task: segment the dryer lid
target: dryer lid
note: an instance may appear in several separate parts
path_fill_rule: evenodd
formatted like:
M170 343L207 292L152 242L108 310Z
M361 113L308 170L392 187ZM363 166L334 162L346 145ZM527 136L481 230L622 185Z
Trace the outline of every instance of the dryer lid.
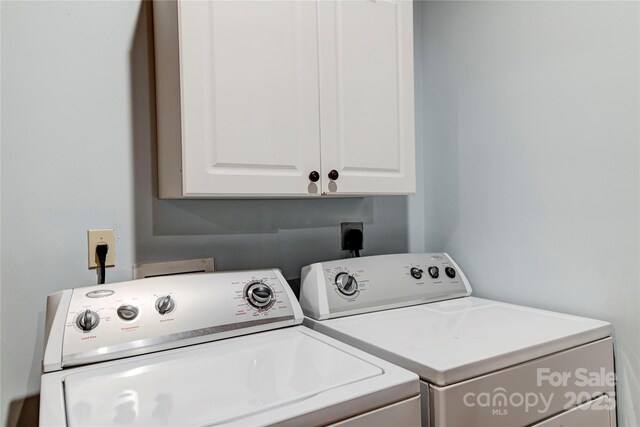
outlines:
M610 336L610 324L607 322L472 297L466 297L441 302L313 322L313 328L412 371L427 381L440 385L450 384Z
M213 425L232 422L276 408L295 404L332 389L385 374L383 369L313 337L301 328L296 328L264 333L110 363L66 375L64 390L68 424L74 426Z

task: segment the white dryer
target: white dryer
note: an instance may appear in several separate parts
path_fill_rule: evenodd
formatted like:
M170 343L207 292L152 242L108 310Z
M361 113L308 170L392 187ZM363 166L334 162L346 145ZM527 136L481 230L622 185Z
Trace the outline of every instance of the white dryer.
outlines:
M419 383L417 375L300 325L304 316L295 297L278 270L247 271L170 276L66 290L48 297L46 319L46 344L41 381L40 422L42 426L68 426L285 425L420 425Z
M421 377L422 424L432 426L615 426L615 384L610 323L472 297L470 285L462 271L446 253L433 254L402 254L353 258L313 264L302 269L300 301L306 317L305 325L417 373Z

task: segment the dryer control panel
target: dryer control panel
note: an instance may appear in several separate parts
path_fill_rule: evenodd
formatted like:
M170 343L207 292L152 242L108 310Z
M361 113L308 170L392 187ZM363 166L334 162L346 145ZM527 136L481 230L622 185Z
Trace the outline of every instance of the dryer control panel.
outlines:
M48 298L46 340L44 371L108 360L256 332L301 323L302 313L297 300L278 269L265 270L207 273L158 277L118 283L71 289L54 294Z
M471 289L466 277L450 256L445 253L430 253L426 254L399 254L352 258L312 264L302 269L300 300L304 314L318 320L412 305L470 295Z

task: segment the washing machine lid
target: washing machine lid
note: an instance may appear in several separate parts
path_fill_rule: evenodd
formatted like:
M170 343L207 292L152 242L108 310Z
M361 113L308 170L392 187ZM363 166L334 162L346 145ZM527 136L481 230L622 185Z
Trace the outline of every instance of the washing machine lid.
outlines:
M481 375L552 353L610 336L610 324L606 322L471 297L466 297L441 302L321 321L306 320L313 328L415 372L423 379L439 385L446 385Z
M285 416L290 418L318 411L335 404L355 399L350 411L365 411L382 403L376 400L393 398L376 392L415 381L411 389L400 387L411 394L417 394L418 383L416 375L407 372L393 378L384 378L386 365L380 366L367 359L365 354L340 343L330 344L335 341L302 327L297 327L269 332L103 364L97 367L78 368L64 378L64 393L68 426L114 426L253 424L268 424L279 421Z

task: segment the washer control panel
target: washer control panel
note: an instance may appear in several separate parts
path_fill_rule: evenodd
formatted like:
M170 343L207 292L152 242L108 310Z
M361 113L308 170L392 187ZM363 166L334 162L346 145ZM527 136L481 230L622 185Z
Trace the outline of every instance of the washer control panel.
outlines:
M300 301L305 314L318 320L417 304L469 295L471 291L468 281L455 262L446 253L430 253L426 254L399 254L354 258L318 263L302 268Z
M61 366L72 366L213 340L301 323L302 313L297 300L279 270L262 270L192 274L151 278L119 283L72 289L56 294L57 305L48 304L46 315L61 323L48 325L50 329L57 327L61 334Z

